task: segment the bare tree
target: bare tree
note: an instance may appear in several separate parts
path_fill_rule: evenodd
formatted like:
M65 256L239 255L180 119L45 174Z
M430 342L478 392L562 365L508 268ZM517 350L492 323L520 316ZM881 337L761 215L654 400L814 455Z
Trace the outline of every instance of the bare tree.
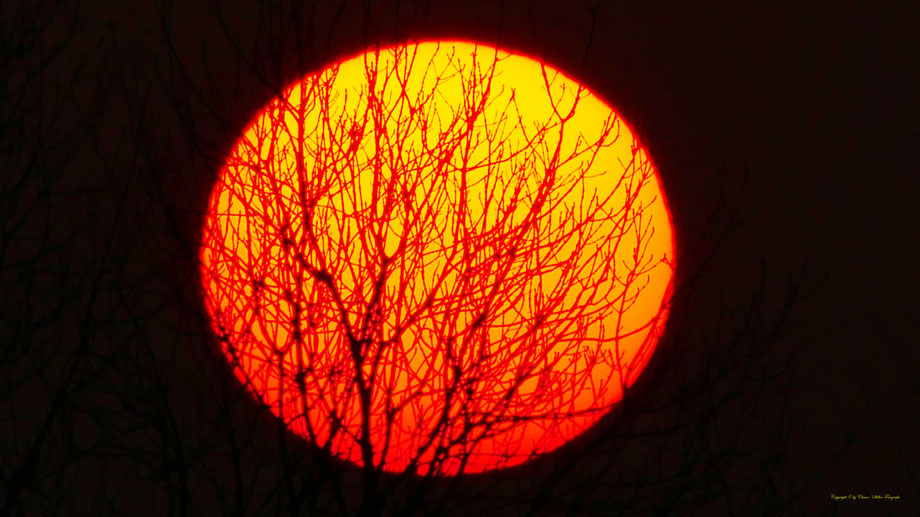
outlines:
M415 90L395 104L371 103L376 89L367 88L361 109L339 110L330 83L336 75L316 76L290 90L285 86L334 59L312 18L314 6L281 4L246 12L258 28L259 48L244 46L229 10L217 5L212 13L237 56L233 68L209 67L207 61L182 61L177 47L171 47L172 101L189 129L194 151L211 169L232 169L222 174L206 213L233 213L227 226L208 229L208 250L199 256L196 240L189 240L190 263L202 260L211 321L205 323L237 364L250 363L235 372L255 393L267 385L291 398L262 397L268 409L280 417L278 450L256 469L244 460L233 460L237 478L267 481L273 475L282 480L267 496L236 482L236 500L263 501L258 510L328 514L494 514L500 512L593 514L697 511L721 504L729 491L741 494L728 504L730 512L780 509L785 487L764 491L758 483L781 473L788 422L759 427L757 415L777 415L756 403L737 409L735 400L758 398L786 381L787 370L763 377L757 363L774 346L798 295L792 288L787 302L766 309L767 284L753 285L750 304L737 314L727 312L701 341L694 313L711 271L708 261L743 220L743 194L729 187L712 209L706 240L686 244L675 295L678 319L669 323L667 345L640 392L628 391L612 413L559 453L544 455L525 469L504 470L495 475L442 477L436 474L468 470L477 438L522 425L513 418L524 413L516 378L496 382L497 392L518 400L503 406L500 395L481 404L465 393L468 386L485 391L475 373L502 364L469 346L450 360L433 387L442 400L448 392L460 418L454 419L442 401L427 426L419 425L417 442L430 438L428 457L418 448L402 466L391 459L399 447L391 436L398 411L408 415L422 382L406 387L385 374L407 348L413 320L447 321L439 346L453 335L498 338L485 330L499 320L487 308L508 300L503 292L488 292L499 272L524 291L523 275L537 261L497 256L510 251L507 236L547 221L549 211L533 210L542 187L549 194L563 190L564 178L538 182L515 196L533 223L509 222L479 233L475 216L461 217L445 210L445 199L461 182L440 188L436 181L461 176L464 145L482 150L488 143L468 141L476 133L462 123L471 115L515 128L514 109L495 119L478 105L491 82L467 78L469 97L463 108L439 112L441 127L456 127L430 142L442 155L419 149L380 156L377 170L368 152L401 140L398 135L433 119L429 113L408 109L425 103ZM213 141L198 131L211 122L217 135L232 130L235 139L243 121L224 118L220 107L230 87L244 93L247 80L259 90L255 97L278 99L236 146L232 140ZM434 290L440 269L419 267L425 252L459 266L452 281L467 274L467 287L452 291ZM554 131L567 130L562 113L545 118L546 132L532 142L548 142L548 150L519 145L520 154L551 162ZM519 250L533 259L561 236L525 230ZM260 436L226 421L212 424L231 432L235 450L246 451ZM423 312L430 293L432 301L467 310L466 321ZM304 401L319 400L319 390L335 385L330 375L348 387L335 402L319 408ZM472 268L465 267L462 243L468 235L471 246L491 247ZM271 250L261 261L237 256L240 242ZM540 382L541 360L531 357L523 361L522 377ZM428 283L418 290L397 274L403 270L427 272ZM352 186L380 182L372 202L364 204ZM617 137L612 131L585 142L583 157ZM751 485L729 487L727 480L740 469L750 472ZM274 162L257 150L282 141L290 154L278 153ZM365 27L365 45L372 48L388 39ZM436 209L455 225L423 224ZM563 303L553 323L578 321ZM484 166L480 176L498 179L501 162ZM542 302L526 301L532 317L541 307L553 311L549 297ZM304 450L284 423L318 447ZM356 13L343 3L334 18L337 23ZM642 186L644 165L638 160L631 179ZM544 402L545 416L560 418L566 413ZM769 460L752 466L764 449L778 451ZM572 235L590 236L590 228L573 224ZM726 426L737 430L730 442L719 429ZM663 257L654 257L650 264L623 268L637 273ZM232 345L248 329L253 330L242 346ZM640 216L642 204L620 203ZM510 417L511 422L489 423L489 416ZM385 109L397 105L406 109L394 116ZM348 457L358 468L330 460ZM236 395L217 404L240 405ZM640 217L623 220L641 230ZM221 494L222 481L213 477L213 489ZM567 179L578 180L578 162ZM511 200L496 195L494 207ZM508 333L527 334L531 329L520 327ZM453 424L460 422L460 434L451 434ZM426 176L421 165L436 164ZM686 444L674 452L674 439ZM348 430L346 419L361 425ZM166 194L164 207L176 203ZM410 404L392 403L400 396Z
M263 112L238 144L212 196L202 256L208 303L221 341L241 377L286 422L319 447L364 466L370 505L382 471L432 476L513 466L554 448L592 424L619 399L645 363L657 339L663 313L662 295L670 275L669 223L655 195L654 170L635 142L624 142L614 113L588 128L578 110L590 110L587 90L566 91L554 69L540 67L548 119L534 121L522 94L495 79L506 56L489 47L475 47L472 61L451 45L428 45L428 52L413 44L364 54L359 89L337 85L338 67L299 81ZM627 149L628 161L608 163L615 145Z
M464 91L462 106L432 112L427 90L398 86L396 102L385 99L382 83L356 93L342 110L331 70L286 89L290 82L340 57L314 21L325 8L331 26L357 30L350 52L406 39L375 33L370 3L281 2L264 2L243 17L258 37L240 36L229 5L214 2L194 30L218 32L199 50L168 10L181 4L157 3L162 25L126 24L152 40L109 39L100 67L75 78L111 78L98 85L108 98L79 97L63 113L79 115L72 134L40 92L66 91L76 83L34 75L25 89L5 82L3 132L5 171L27 171L3 176L0 313L3 392L2 506L4 514L335 515L569 515L734 513L775 514L797 494L781 482L790 430L783 389L789 369L764 370L761 359L779 342L802 281L793 276L788 299L770 303L777 293L770 282L751 285L750 305L724 308L712 328L698 322L713 269L707 261L744 218L737 191L711 204L713 236L683 244L667 334L642 377L627 390L658 334L658 306L639 329L640 345L625 365L596 352L630 339L601 329L646 295L649 272L673 266L641 245L653 241L647 201L652 169L639 152L630 157L622 185L576 205L565 202L610 145L629 145L612 117L581 141L569 117L584 111L585 91L574 90L534 127L493 75L494 56L482 52L480 69L431 75ZM506 455L522 433L538 428L563 430L570 420L581 435L563 447ZM41 31L42 17L25 8L18 16L3 16L4 30ZM230 153L245 121L234 117L274 97L276 101ZM14 57L27 36L5 32L3 65L26 71ZM606 387L623 397L586 390L590 369L608 371ZM67 166L79 136L90 137L80 167ZM408 69L383 67L373 75L397 85ZM432 131L431 139L404 139L424 125ZM613 271L610 256L637 251ZM209 206L210 179L226 166ZM263 396L259 407L239 380ZM204 285L208 306L201 312L199 287ZM42 45L31 44L29 56L42 56ZM231 55L214 56L218 40ZM28 113L49 114L37 126ZM543 91L554 91L548 68ZM264 255L241 255L246 244ZM201 224L208 225L202 254Z

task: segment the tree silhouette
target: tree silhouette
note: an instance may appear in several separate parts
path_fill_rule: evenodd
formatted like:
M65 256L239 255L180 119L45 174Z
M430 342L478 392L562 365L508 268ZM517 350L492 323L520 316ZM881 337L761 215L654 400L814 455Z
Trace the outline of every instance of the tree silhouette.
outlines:
M775 267L802 257L794 244L780 260L759 242L762 228L795 205L776 205L770 193L736 189L741 162L752 158L752 175L807 176L811 164L764 159L755 151L790 152L749 105L726 103L723 95L748 77L764 78L817 55L804 41L739 38L706 10L662 18L659 5L574 2L563 10L536 2L491 2L488 12L403 1L392 11L369 2L271 1L251 5L167 0L130 13L106 5L89 14L70 2L20 2L0 11L0 515L751 515L775 515L794 509L824 476L831 453L803 459L796 452L826 438L802 437L814 427L798 405L817 370L792 358L826 335L791 335L810 279ZM653 250L660 216L648 202L651 167L613 117L580 138L573 118L591 112L584 90L570 89L539 116L509 95L491 52L478 52L479 68L429 75L462 91L459 104L430 111L422 88L398 83L408 70L377 68L377 88L350 92L346 111L336 72L302 77L355 52L446 34L530 50L616 101L652 150L673 204L679 256L664 335L653 322L667 286L650 278L674 266ZM592 192L593 168L617 145L627 149L622 186L595 198L572 205L566 192ZM606 343L628 348L624 365L591 354L607 346L595 341L583 354L584 336L617 336L609 321L645 303L655 306L643 318L622 326L640 333ZM737 107L753 111L747 134L724 142ZM745 101L785 103L778 77ZM607 393L561 391L593 376L607 381ZM892 428L902 467L910 476L911 443ZM546 97L557 78L547 66L534 87ZM764 40L783 63L755 60ZM624 264L605 259L637 248ZM661 336L654 356L640 345ZM793 101L814 103L807 87ZM631 385L630 365L645 372ZM713 49L738 48L743 59ZM476 18L453 23L450 12ZM366 76L377 56L357 68ZM724 175L712 174L727 153ZM750 136L750 148L730 149ZM791 16L777 27L795 29Z
M212 195L202 254L204 283L215 328L240 377L292 428L316 445L377 473L384 470L428 475L476 472L514 465L559 446L595 422L637 377L657 341L671 269L670 229L651 164L615 114L591 118L603 105L548 66L501 72L509 56L485 45L431 43L380 49L299 81L261 113L235 148ZM542 80L537 88L513 87L514 82Z

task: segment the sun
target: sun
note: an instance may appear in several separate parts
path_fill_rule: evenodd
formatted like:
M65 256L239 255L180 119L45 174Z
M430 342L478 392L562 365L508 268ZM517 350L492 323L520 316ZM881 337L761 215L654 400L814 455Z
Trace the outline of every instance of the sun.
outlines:
M229 154L210 196L200 253L203 294L212 326L237 377L293 431L333 455L366 468L431 475L475 473L515 466L558 448L588 428L615 405L647 364L664 327L675 263L672 225L655 167L622 118L587 88L548 65L519 54L471 42L439 41L372 49L300 79L258 113Z

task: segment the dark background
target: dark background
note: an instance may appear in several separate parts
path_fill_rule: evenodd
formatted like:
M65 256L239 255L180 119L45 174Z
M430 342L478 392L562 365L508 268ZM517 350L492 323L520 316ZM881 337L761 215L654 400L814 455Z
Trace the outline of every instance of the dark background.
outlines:
M0 515L108 515L337 514L358 512L365 489L359 471L330 459L284 431L232 378L202 315L195 261L204 205L222 158L254 112L293 79L370 45L416 38L474 39L538 57L585 83L626 118L657 162L678 235L679 284L666 337L625 405L569 446L521 468L455 480L385 479L381 487L393 514L482 515L732 515L913 515L920 510L920 383L917 379L917 224L911 202L918 192L920 90L917 40L918 8L805 4L747 7L735 2L639 2L541 1L241 3L160 1L143 3L11 2L0 8L0 472ZM832 501L832 495L899 495L899 500Z

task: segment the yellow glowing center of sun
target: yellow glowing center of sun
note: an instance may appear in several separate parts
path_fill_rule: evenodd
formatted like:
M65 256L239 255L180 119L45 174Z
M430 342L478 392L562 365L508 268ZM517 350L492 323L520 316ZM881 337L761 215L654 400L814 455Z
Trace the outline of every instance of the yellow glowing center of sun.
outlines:
M672 226L654 167L622 119L600 99L559 71L529 58L482 45L460 42L426 42L370 51L302 78L258 114L230 153L210 198L201 254L201 271L207 309L237 377L295 432L342 459L387 470L439 474L484 471L516 465L561 446L593 424L620 399L648 362L664 323L674 263Z

